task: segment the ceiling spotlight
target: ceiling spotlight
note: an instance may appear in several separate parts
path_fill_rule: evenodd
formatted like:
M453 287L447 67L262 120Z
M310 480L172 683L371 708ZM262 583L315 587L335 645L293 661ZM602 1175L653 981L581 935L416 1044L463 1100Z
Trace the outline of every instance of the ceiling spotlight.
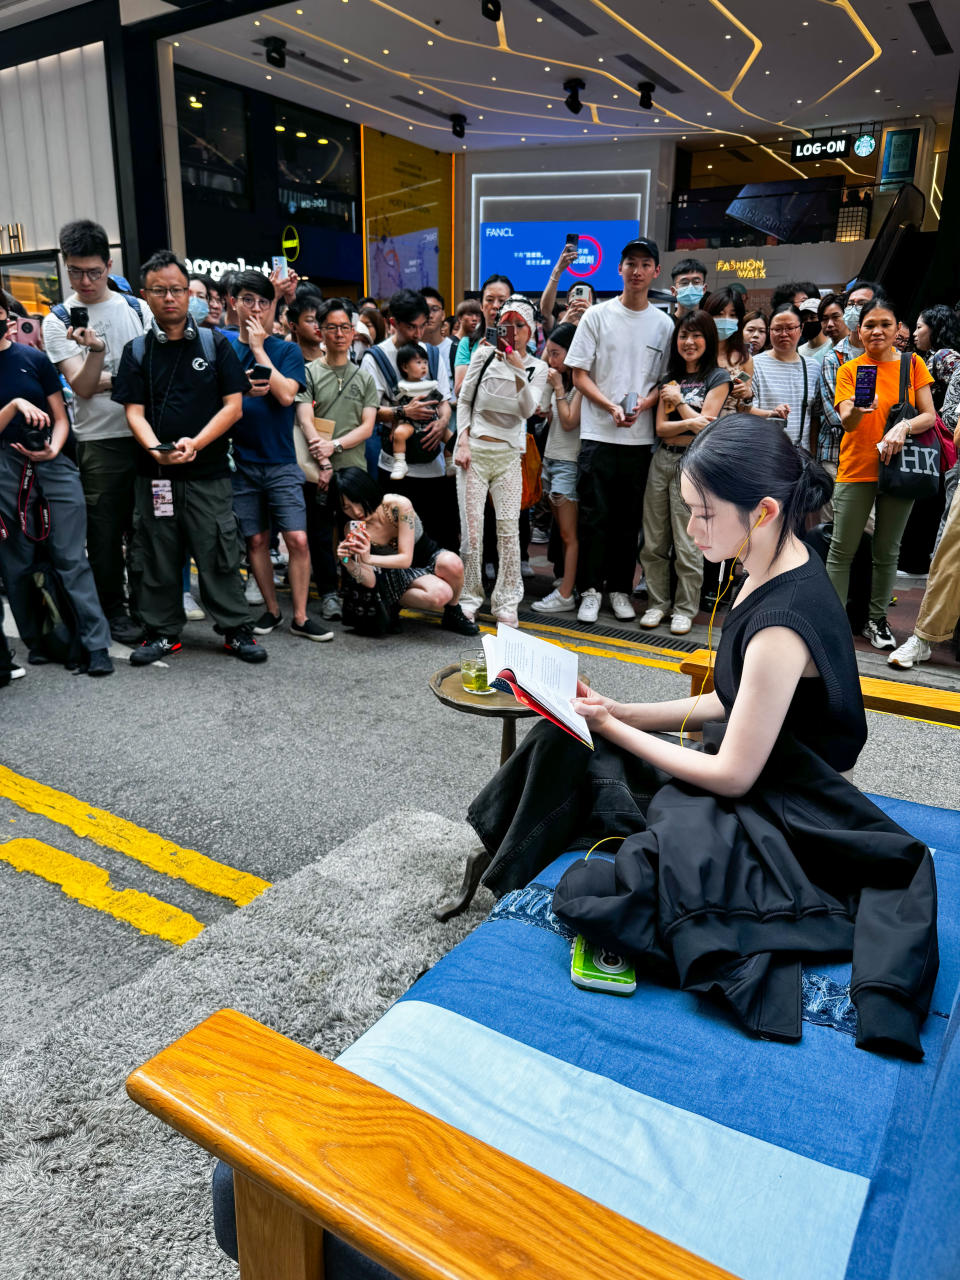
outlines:
M481 0L481 11L483 16L489 20L495 23L500 21L502 12L500 0Z
M656 87L655 83L648 81L638 83L639 97L639 106L643 109L648 110L652 109L652 94Z
M467 122L466 117L461 114L452 114L450 119L453 136L458 139L463 139L465 136L465 129Z
M563 88L567 95L565 99L565 106L574 114L579 114L583 108L583 104L580 99L580 91L586 89L586 83L581 79L573 78L563 82Z
M282 70L286 63L286 52L287 42L282 37L270 36L264 40L266 52L266 60L268 64Z

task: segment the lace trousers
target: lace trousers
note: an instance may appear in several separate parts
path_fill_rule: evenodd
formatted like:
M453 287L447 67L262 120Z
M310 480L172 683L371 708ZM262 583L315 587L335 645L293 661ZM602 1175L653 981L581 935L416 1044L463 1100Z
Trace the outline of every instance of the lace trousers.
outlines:
M495 509L499 568L491 599L493 613L515 612L524 595L520 564L519 518L521 509L522 489L521 455L504 443L471 439L471 463L467 470L457 469L457 485L461 524L461 558L464 564L465 578L460 604L472 614L479 608L484 598L482 579L483 522L487 493L491 496Z

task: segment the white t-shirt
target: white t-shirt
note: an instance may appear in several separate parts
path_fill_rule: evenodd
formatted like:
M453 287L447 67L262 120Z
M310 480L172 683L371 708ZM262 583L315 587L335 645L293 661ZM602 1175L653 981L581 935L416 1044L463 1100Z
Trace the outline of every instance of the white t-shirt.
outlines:
M543 455L545 459L576 461L580 448L580 426L568 431L564 429L559 416L556 393L548 383L541 404L542 411L550 415L550 423ZM570 395L577 395L574 390Z
M106 346L103 362L103 373L112 379L116 374L124 347L128 341L143 334L149 326L150 312L145 303L137 299L141 318L138 322L136 311L116 292L110 291L104 301L89 306L74 294L64 299L67 310L74 306L87 306L91 327ZM109 388L86 399L77 396L74 400L75 432L80 441L122 438L132 438L126 419L123 405L113 402ZM84 356L86 350L66 337L67 326L51 312L43 320L42 331L46 353L55 365L76 356Z
M783 403L790 405L789 417L783 422L783 427L791 442L808 450L810 439L811 406L818 386L820 369L815 362L807 361L801 356L795 361L779 361L769 350L754 356L753 392L756 409L772 409ZM806 371L806 407L804 411L804 375Z
M618 297L588 308L581 319L565 360L567 367L585 369L602 393L618 404L632 391L641 399L649 395L666 375L674 329L671 318L651 304L641 311L627 309ZM641 412L631 428L616 427L609 413L582 396L580 440L635 446L652 444L655 438L653 409Z
M374 357L368 351L361 364L372 376L380 396L380 405L395 405L395 400ZM437 457L428 463L413 463L408 466L408 477L412 479L442 477L446 473L442 448ZM449 369L441 357L436 380L443 399L453 400L452 389L450 384ZM399 379L399 371L396 360L397 347L392 337L377 345L387 356ZM394 456L381 449L378 466L391 472L394 465Z

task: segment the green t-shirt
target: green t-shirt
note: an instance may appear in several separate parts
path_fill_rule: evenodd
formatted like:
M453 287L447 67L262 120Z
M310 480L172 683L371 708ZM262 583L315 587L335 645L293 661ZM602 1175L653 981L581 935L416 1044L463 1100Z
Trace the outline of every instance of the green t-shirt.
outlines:
M306 388L297 396L297 403L312 404L315 417L332 419L335 423L334 440L360 427L364 408L376 408L379 404L379 394L373 379L368 371L351 363L332 369L319 359L306 364ZM365 468L365 445L363 442L332 457L334 469L339 470L349 467Z

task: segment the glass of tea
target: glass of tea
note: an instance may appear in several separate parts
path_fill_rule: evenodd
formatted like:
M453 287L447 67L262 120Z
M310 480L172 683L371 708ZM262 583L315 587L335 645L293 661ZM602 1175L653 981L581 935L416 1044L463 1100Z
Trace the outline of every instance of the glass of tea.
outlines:
M462 686L465 691L482 695L489 694L493 692L488 683L487 676L486 655L482 649L462 652L460 661L461 681Z

